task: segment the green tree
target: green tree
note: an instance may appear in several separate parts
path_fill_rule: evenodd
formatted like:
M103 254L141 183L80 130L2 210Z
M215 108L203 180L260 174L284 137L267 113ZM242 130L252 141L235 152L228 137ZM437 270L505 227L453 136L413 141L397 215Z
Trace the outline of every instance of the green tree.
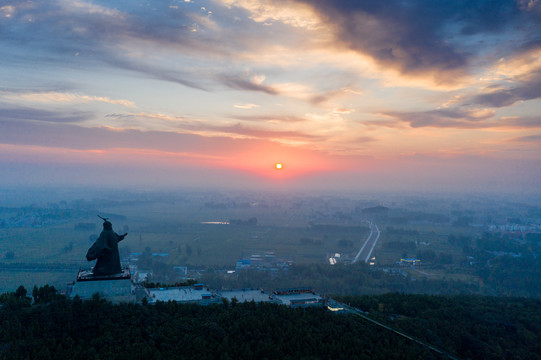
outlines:
M32 295L35 304L46 304L51 302L59 297L64 297L58 294L54 286L45 285L41 287L34 286L32 293Z

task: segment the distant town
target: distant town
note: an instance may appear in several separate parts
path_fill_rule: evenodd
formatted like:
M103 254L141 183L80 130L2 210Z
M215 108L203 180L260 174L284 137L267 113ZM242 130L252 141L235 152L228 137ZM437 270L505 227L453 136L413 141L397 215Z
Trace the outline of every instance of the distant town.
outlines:
M110 219L116 232L129 234L119 247L123 264L128 267L135 283L175 284L191 280L202 283L218 292L225 288L263 288L267 294L279 288L315 288L324 294L366 291L425 291L437 293L469 292L483 294L536 294L539 287L533 286L525 273L535 274L539 266L541 227L541 210L533 199L496 196L377 194L340 195L213 192L153 192L113 191L52 193L45 191L30 190L25 193L5 193L6 205L0 208L0 227L1 239L0 270L10 274L0 286L4 290L12 290L21 284L27 287L48 283L61 290L74 281L74 272L90 267L83 255L99 233L98 213ZM29 205L22 205L26 196ZM378 282L371 280L383 276Z

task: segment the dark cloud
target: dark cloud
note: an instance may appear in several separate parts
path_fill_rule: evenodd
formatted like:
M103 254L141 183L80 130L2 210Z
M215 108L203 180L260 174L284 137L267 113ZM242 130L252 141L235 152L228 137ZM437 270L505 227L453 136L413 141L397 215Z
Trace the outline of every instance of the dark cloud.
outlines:
M218 80L223 84L231 88L240 90L244 90L262 92L271 95L278 95L278 91L273 88L272 87L254 83L246 79L243 79L242 76L237 76L223 75L218 77Z
M518 129L535 128L541 128L541 118L537 117L516 117L495 119L490 111L483 115L469 111L458 109L450 109L436 110L421 112L386 112L384 115L390 116L400 122L406 123L413 128L424 127L447 128L470 129L495 128L514 128ZM385 123L373 122L370 124L385 126ZM396 123L390 122L389 127L397 127Z
M209 91L205 86L201 84L201 81L197 82L191 80L193 74L160 68L156 66L149 66L144 64L131 62L114 55L111 55L103 58L109 64L122 69L136 72L144 74L152 78L183 85L192 88L205 91Z
M201 76L154 68L154 64L142 65L120 60L125 57L120 44L129 40L176 49L191 54L219 56L225 59L234 57L238 49L261 47L261 39L272 42L272 30L268 27L262 27L251 21L241 21L245 15L237 8L223 7L214 2L211 23L218 24L219 30L205 27L205 19L208 15L198 4L181 2L174 6L169 2L130 2L114 3L117 10L107 1L101 8L97 2L80 3L60 2L5 1L1 4L16 9L10 18L5 18L0 24L3 44L20 46L33 51L22 54L21 61L39 60L79 66L93 62L102 62L194 88L209 88L199 84ZM317 0L289 0L304 3L314 8L321 18L335 28L336 41L373 58L384 66L390 66L408 74L432 70L439 73L463 71L477 49L471 47L465 48L461 39L473 35L503 32L515 25L513 44L508 51L522 47L538 46L541 23L537 11L529 10L523 1L519 4L512 0L443 0L436 2L428 0L375 0L353 1ZM230 88L276 94L275 88L257 85L234 76L223 76L220 81ZM325 101L326 95L312 99L314 103Z
M87 120L92 117L93 113L88 112L66 111L51 111L28 108L2 108L0 111L0 121L34 121L54 123L78 123Z
M445 0L436 2L429 0L394 0L384 1L374 0L352 1L316 0L295 0L312 6L324 20L336 28L336 40L355 50L369 55L382 65L396 68L405 73L413 73L427 71L436 71L441 73L457 70L465 70L471 57L475 55L472 48L463 48L455 38L476 35L502 32L513 25L523 25L527 22L534 22L537 30L541 31L539 24L533 21L534 15L521 11L514 0ZM514 38L515 43L530 41L524 34L524 38Z
M492 107L503 107L512 105L518 101L532 100L541 98L541 70L528 75L528 78L523 80L519 79L515 82L515 86L511 88L498 90L489 93L477 95L470 100L471 103Z
M193 22L187 14L180 10L175 11L165 4L158 4L131 2L125 2L122 7L116 8L109 3L105 3L101 6L94 2L83 2L71 4L67 1L60 2L4 1L4 6L12 6L15 10L10 18L2 22L0 28L4 36L4 40L43 46L53 51L64 52L77 50L82 51L87 50L89 56L103 45L111 44L126 37L181 44L192 42L192 37L186 36L191 30Z
M4 6L12 6L15 10L11 17L1 22L0 31L6 44L24 45L27 49L32 49L31 53L25 54L31 62L35 58L45 59L44 54L62 55L80 53L87 57L93 57L102 52L100 42L104 37L123 33L123 22L111 16L95 12L75 11L69 12L54 2L8 1ZM51 61L59 61L55 56Z
M483 120L489 117L478 118L480 117L473 117L464 111L448 109L436 110L421 112L386 112L385 115L390 116L404 122L409 123L410 126L415 128L419 127L460 128L483 128L488 126Z
M200 31L204 25L197 24L192 15L201 15L200 6L184 2L176 8L165 2L125 2L117 9L107 2L101 7L94 2L72 4L68 1L63 2L64 6L56 2L5 1L3 5L12 6L15 10L10 18L3 19L0 26L4 51L10 51L10 64L16 59L18 64L28 63L34 67L36 63L79 68L97 67L101 63L122 69L141 73L153 78L174 83L201 90L208 90L211 79L205 80L204 76L181 70L179 65L167 69L145 61L146 57L130 57L123 51L124 47L119 45L131 41L139 42L142 50L152 51L152 45L170 49L176 49L186 54L230 56L234 48L231 43L224 42L223 33L208 32L217 36L213 37L202 31L192 32L196 27ZM251 86L241 80L231 78L226 84L234 88L275 93L271 88ZM235 43L243 43L237 34Z
M518 128L541 128L541 117L515 117L513 118L505 118L499 121L503 124L503 126Z
M309 101L313 104L317 105L328 101L343 93L342 89L338 89L336 90L328 91L324 93L319 94L310 98Z
M514 138L509 141L515 142L528 143L541 143L541 135L529 135L531 136L526 136Z

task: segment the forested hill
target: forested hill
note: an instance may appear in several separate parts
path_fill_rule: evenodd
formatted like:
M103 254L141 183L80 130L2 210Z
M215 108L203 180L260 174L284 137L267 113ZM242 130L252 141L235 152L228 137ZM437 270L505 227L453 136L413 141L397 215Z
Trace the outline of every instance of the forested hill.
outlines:
M541 299L536 299L464 295L450 296L440 296L390 293L376 296L349 296L339 299L368 313L369 317L436 347L465 359L541 359Z
M293 359L440 359L441 355L354 315L338 314L319 308L305 310L270 304L224 302L223 304L207 306L179 304L173 302L150 305L120 304L116 306L97 297L89 301L73 300L57 295L48 287L33 292L37 295L36 304L31 305L23 289L0 296L0 359ZM541 349L541 300L463 296L444 297L440 296L387 294L376 296L347 297L343 300L368 312L369 316L462 358L481 359L540 359Z

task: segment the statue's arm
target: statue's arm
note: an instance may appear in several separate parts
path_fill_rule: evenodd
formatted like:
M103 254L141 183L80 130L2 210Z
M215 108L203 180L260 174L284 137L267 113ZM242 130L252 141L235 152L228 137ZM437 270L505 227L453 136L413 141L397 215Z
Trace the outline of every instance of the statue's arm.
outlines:
M127 237L128 233L122 234L124 235L119 235L115 233L116 237L117 235L118 241L118 242L122 241L125 237L126 235Z

